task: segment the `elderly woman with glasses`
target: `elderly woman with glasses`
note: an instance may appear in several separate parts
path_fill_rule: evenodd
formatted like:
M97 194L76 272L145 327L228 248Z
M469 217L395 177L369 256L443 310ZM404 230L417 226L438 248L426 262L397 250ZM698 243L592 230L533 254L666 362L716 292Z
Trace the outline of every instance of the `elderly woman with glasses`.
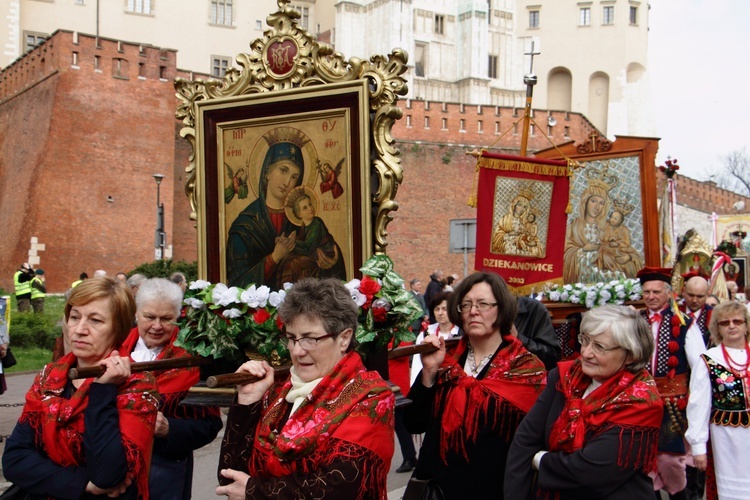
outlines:
M561 362L549 374L546 388L517 430L508 458L505 487L506 496L515 498L604 499L654 499L653 485L649 474L655 467L658 439L663 413L662 403L654 380L645 368L654 349L654 343L649 326L637 311L626 306L606 305L584 313L580 328L581 356L577 360Z
M405 418L407 427L412 434L425 433L416 468L407 490L409 494L418 486L441 491L445 498L503 498L503 472L510 442L518 424L531 407L544 386L545 367L538 358L526 350L511 331L517 308L516 302L499 275L488 273L475 273L462 281L448 300L448 312L451 322L466 332L456 346L446 351L444 337L433 334L427 335L423 342L432 344L437 350L421 355L423 369L410 389L409 398L414 402L406 407Z
M707 442L710 437L713 474L707 473L708 498L715 497L709 493L715 485L718 489L718 497L722 499L734 499L747 498L750 487L750 478L747 473L747 466L750 461L750 407L749 401L750 333L750 312L742 302L726 301L714 308L709 327L713 342L717 345L701 355L702 363L697 364L691 374L690 385L690 396L687 409L688 427L684 438L691 444L695 467L705 471L708 465Z
M226 495L233 500L249 498L385 499L387 495L386 479L394 450L394 394L377 373L366 371L359 354L353 351L358 309L349 292L339 280L306 278L296 283L288 292L279 310L292 361L290 380L274 381L274 370L264 361L248 361L237 370L259 377L258 381L237 386L237 395L230 408L220 456L218 495Z

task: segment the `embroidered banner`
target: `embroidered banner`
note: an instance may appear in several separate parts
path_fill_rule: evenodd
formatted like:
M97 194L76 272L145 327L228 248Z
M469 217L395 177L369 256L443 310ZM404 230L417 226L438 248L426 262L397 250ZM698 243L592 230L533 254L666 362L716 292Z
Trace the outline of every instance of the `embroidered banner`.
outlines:
M566 161L507 156L483 152L477 161L477 232L475 269L495 273L503 277L512 291L520 295L541 291L547 283L562 284L563 268L563 257L569 196L569 178L573 170Z

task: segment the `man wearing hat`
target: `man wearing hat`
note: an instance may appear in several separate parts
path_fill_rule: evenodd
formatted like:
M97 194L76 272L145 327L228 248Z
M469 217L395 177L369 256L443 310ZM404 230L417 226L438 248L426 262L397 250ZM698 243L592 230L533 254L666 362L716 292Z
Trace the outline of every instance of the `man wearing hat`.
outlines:
M687 425L685 410L688 396L688 378L690 367L699 362L700 355L706 348L696 322L678 310L672 296L671 279L672 269L647 267L639 271L637 275L641 283L643 299L647 309L641 312L651 326L655 342L655 351L647 368L655 380L664 404L664 417L660 432L656 472L651 474L654 481L654 488L657 492L662 489L668 492L670 499L687 499L686 484L686 466L687 452L683 438Z
M31 305L35 313L43 313L46 294L46 287L44 274L44 270L38 268L35 272L35 276L31 282Z
M14 286L18 312L29 312L31 308L30 298L31 300L31 282L35 275L34 271L29 263L24 263L14 275Z

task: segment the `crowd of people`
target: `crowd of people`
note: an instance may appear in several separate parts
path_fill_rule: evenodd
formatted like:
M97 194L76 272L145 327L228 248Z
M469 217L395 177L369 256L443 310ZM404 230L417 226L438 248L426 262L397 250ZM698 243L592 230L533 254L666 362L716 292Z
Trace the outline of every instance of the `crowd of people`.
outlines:
M645 310L607 304L584 313L578 329L578 355L561 362L561 350L546 307L534 299L514 297L497 274L477 272L447 287L439 271L434 272L423 296L419 279L410 281L411 292L424 313L412 325L418 343L430 344L430 350L392 367L391 378L410 402L396 408L394 392L377 372L367 370L355 349L358 308L338 278L305 278L289 289L278 311L292 362L289 377L279 377L266 361L247 361L236 370L250 378L237 386L222 439L216 493L231 498L386 498L388 473L397 436L404 461L396 472L412 473L403 498L608 498L659 498L662 490L671 498L746 498L750 483L743 469L750 459L745 443L750 436L747 388L750 360L749 309L734 299L710 307L705 277L685 275L679 308L671 286L671 269L645 268L639 271ZM223 427L219 407L180 404L199 377L197 368L171 368L152 372L131 371L132 363L183 358L189 354L175 344L186 282L185 275L149 279L142 275L107 277L82 277L68 292L64 318L65 349L36 376L2 458L4 475L28 498L126 498L183 499L192 497L193 451L213 441ZM70 368L100 367L98 376L71 379Z

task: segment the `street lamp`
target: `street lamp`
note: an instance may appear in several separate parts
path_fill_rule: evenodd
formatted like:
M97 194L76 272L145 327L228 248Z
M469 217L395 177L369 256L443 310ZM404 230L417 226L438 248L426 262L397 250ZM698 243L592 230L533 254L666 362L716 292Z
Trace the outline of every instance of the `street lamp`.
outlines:
M156 202L157 208L157 213L155 237L155 260L160 260L164 258L166 242L166 235L164 229L164 207L162 203L160 203L160 185L162 180L165 176L161 174L154 174L153 176L156 182L157 192Z

